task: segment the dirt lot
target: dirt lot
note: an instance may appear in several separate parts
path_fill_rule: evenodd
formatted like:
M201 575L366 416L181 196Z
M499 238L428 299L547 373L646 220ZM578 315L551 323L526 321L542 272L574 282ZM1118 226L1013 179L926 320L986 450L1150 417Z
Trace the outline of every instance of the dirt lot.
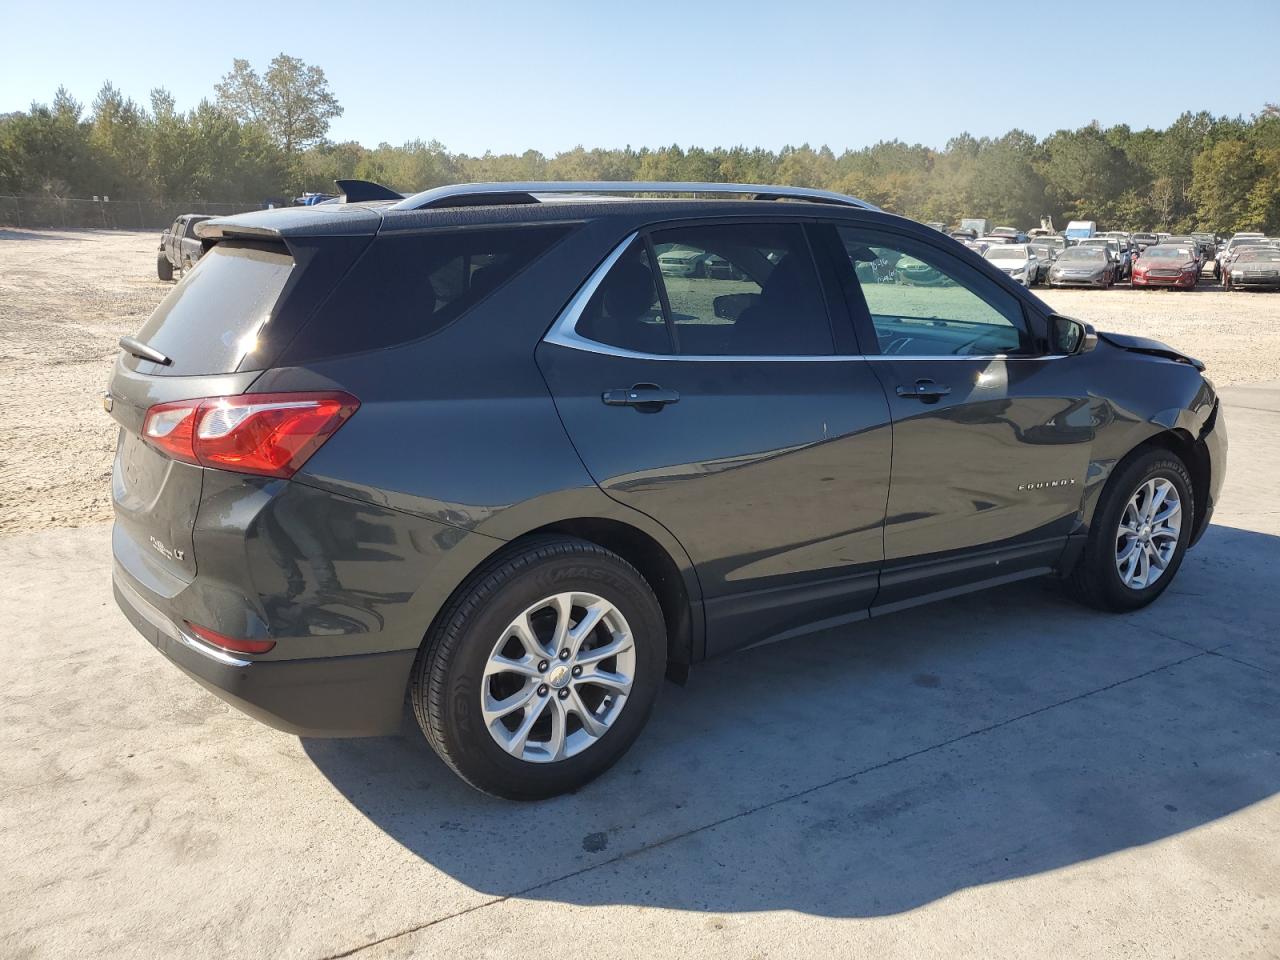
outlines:
M99 403L121 335L134 332L173 285L158 281L153 265L158 234L97 231L29 231L0 229L0 408L0 533L88 523L110 518L109 478L115 431ZM1227 294L1207 284L1193 294L1172 291L1092 290L1038 291L1055 308L1105 329L1158 338L1203 359L1219 385L1280 379L1280 350L1259 350L1259 343L1280 338L1280 296L1260 293Z

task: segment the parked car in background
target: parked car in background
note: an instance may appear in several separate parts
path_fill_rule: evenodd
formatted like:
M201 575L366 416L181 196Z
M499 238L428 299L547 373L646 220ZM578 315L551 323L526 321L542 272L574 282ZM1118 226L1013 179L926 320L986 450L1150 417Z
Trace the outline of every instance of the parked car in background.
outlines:
M1229 266L1222 271L1222 284L1227 291L1245 289L1280 289L1280 245L1259 244L1241 247Z
M1219 265L1217 261L1218 250L1216 238L1212 233L1204 232L1192 232L1191 236L1199 248L1201 271L1211 273L1214 279L1219 279Z
M1013 279L1027 287L1034 285L1038 281L1040 270L1040 263L1033 249L1025 243L1009 243L992 245L984 255L986 259Z
M203 243L195 234L195 225L212 218L208 215L196 214L186 214L176 218L169 228L162 233L157 256L157 274L160 280L169 281L174 279L175 271L181 272L191 269L203 254Z
M1028 239L1028 235L1014 227L1003 226L994 228L990 233L990 236L1003 238L1009 242L1014 243L1026 243Z
M991 221L984 218L962 218L959 225L960 229L974 231L975 237L982 237L988 234L991 229Z
M1218 256L1219 272L1218 276L1219 280L1224 280L1223 272L1227 269L1241 251L1250 247L1259 246L1273 246L1280 245L1280 239L1268 238L1260 233L1250 233L1246 234L1235 234L1220 248Z
M1114 265L1114 273L1113 280L1118 281L1127 277L1130 271L1131 260L1128 251L1123 249L1121 240L1114 237L1094 237L1079 241L1079 245L1086 247L1095 247L1108 250Z
M666 276L677 277L693 277L705 275L705 262L708 256L705 251L683 247L677 245L659 253L657 258L659 270Z
M1082 240L1094 237L1097 231L1096 221L1070 221L1064 233L1068 243L1077 243Z
M1028 245L1036 257L1038 264L1038 270L1035 279L1036 283L1047 283L1049 273L1062 248L1048 242L1048 238L1042 236L1031 239Z
M1225 474L1225 418L1201 363L1152 339L1103 333L1054 312L1006 274L920 224L824 191L711 184L490 183L441 187L408 198L258 211L200 225L209 249L193 280L177 285L116 358L106 406L119 429L111 486L114 598L141 636L206 688L263 721L303 737L398 734L407 703L432 748L466 783L506 798L534 800L578 789L617 762L642 732L664 680L705 659L1024 579L1058 575L1086 605L1132 612L1158 599L1210 522ZM664 274L652 252L663 247L720 255L750 279L732 311L720 295L724 280ZM765 718L747 701L737 724L771 723L802 739L804 719L780 695ZM880 282L857 265L891 261L934 274L926 287ZM594 799L666 788L630 771ZM638 191L696 197L593 202L581 194ZM706 199L729 191L789 201ZM830 717L855 733L860 717ZM568 815L563 805L521 815Z
M1199 264L1192 246L1177 244L1161 244L1147 248L1134 264L1131 279L1131 286L1136 287L1164 286L1185 289L1194 289L1199 277Z
M1115 283L1117 267L1113 252L1105 245L1071 246L1059 256L1049 272L1049 287L1081 286L1109 288Z
M1139 251L1141 251L1158 244L1158 238L1155 233L1147 233L1133 233L1132 238L1138 247Z

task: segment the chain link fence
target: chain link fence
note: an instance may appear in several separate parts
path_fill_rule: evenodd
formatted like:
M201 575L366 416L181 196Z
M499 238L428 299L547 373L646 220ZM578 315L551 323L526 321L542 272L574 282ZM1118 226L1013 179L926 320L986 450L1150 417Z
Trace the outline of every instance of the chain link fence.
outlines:
M259 203L189 201L175 202L0 196L0 226L24 228L89 228L131 230L164 230L178 215L190 213L225 215L261 209L266 205Z

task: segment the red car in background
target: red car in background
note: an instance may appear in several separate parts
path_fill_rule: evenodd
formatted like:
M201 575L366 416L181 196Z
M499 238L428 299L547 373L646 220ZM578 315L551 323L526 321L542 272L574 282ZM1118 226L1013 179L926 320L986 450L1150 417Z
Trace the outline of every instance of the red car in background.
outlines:
M1194 246L1161 244L1144 250L1132 266L1131 283L1133 287L1164 286L1185 289L1195 289L1200 271L1200 263Z

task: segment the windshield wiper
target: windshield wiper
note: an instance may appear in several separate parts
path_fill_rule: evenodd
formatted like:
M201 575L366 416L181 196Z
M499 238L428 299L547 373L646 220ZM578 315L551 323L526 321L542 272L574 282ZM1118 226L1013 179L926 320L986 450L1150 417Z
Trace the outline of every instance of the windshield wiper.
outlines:
M118 342L119 347L134 357L162 365L172 365L172 359L162 353L132 337L124 336Z

